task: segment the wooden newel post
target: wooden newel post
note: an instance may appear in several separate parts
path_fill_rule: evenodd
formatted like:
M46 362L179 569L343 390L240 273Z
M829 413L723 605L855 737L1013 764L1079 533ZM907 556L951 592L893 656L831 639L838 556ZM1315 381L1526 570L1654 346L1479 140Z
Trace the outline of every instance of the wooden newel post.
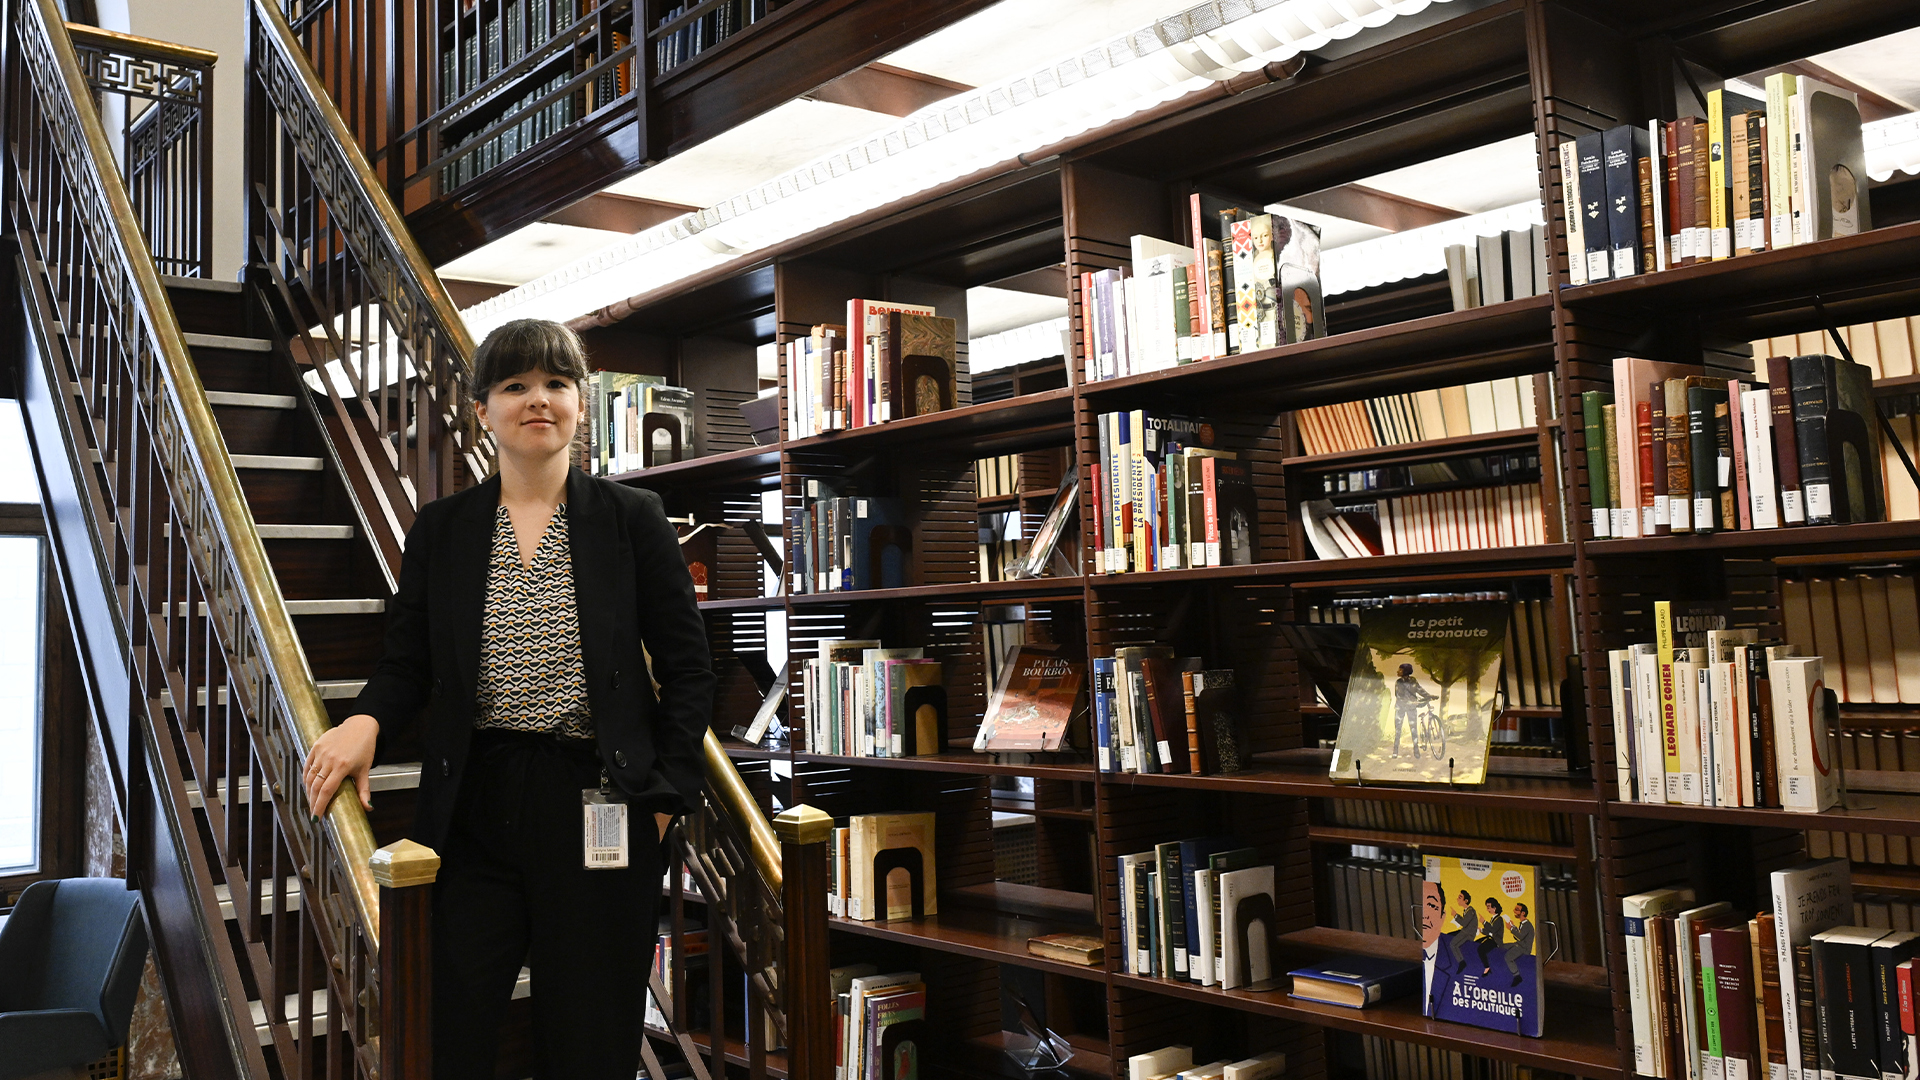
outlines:
M789 1075L798 1078L828 1077L832 1073L834 1053L833 1003L829 975L831 963L827 918L827 841L832 837L832 818L804 803L787 810L775 818L772 825L782 844L782 898L786 941L784 1001L788 1024Z
M410 1080L432 1076L431 1037L431 890L441 861L432 849L405 839L375 851L369 863L379 887L379 1058L382 1080Z

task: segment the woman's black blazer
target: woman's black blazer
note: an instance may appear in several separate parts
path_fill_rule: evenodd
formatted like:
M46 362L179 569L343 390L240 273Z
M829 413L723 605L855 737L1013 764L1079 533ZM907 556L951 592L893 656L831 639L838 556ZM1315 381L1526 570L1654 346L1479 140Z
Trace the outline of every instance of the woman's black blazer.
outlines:
M676 535L657 494L595 478L573 468L567 479L567 521L584 669L598 751L607 771L640 813L691 811L703 786L703 742L710 720L715 685L705 627ZM501 485L497 478L422 506L408 535L397 591L389 605L383 656L356 701L356 710L377 718L384 734L417 730L423 756L416 827L418 841L437 848L447 834L473 734L489 554Z

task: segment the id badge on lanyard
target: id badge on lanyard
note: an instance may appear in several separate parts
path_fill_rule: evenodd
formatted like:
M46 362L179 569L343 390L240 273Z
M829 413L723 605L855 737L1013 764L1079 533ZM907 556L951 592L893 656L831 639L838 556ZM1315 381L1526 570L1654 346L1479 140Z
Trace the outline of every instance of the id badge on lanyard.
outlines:
M606 774L603 770L601 787L584 789L582 794L584 826L583 861L586 869L616 869L629 867L629 815L624 793L609 788Z

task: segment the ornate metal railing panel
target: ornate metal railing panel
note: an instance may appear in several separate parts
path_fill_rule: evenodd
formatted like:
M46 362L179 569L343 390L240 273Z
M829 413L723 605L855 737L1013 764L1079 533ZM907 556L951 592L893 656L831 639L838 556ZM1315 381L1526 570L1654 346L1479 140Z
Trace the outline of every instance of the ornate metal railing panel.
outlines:
M52 0L25 0L10 22L7 74L8 211L26 272L23 284L71 453L80 467L100 562L114 577L117 621L137 699L135 725L151 724L162 763L183 793L197 789L206 828L184 830L203 905L217 884L229 887L239 943L217 925L204 938L227 977L225 1026L237 1060L254 1076L310 1077L370 1074L380 990L375 977L379 896L368 868L373 834L354 799L337 799L323 820L311 819L298 789L303 759L328 720L199 378L121 182L87 79ZM261 1016L252 1015L246 994L257 995Z
M275 2L254 0L250 7L249 137L246 184L251 255L266 267L281 308L291 314L295 325L285 327L297 362L308 370L308 384L327 397L339 426L334 433L349 469L367 481L359 490L364 520L392 568L417 506L490 474L494 452L466 407L473 343L442 283L418 248L325 91Z
M709 963L715 963L718 944L711 936L718 933L746 974L753 992L747 996L749 1012L744 1025L749 1069L755 1080L765 1075L768 1036L784 1046L788 1035L781 970L786 961L786 927L781 892L754 864L748 832L736 824L736 814L709 786L696 813L689 815L680 831L680 855L708 906ZM715 1038L709 1045L709 1067L715 1077L725 1075L722 1040ZM685 1008L683 985L668 987L676 1011ZM672 1016L676 1031L686 1030L685 1012ZM684 978L685 964L676 968L677 983ZM824 898L819 917L824 918Z
M204 50L76 25L68 25L76 56L88 86L114 104L122 119L118 157L133 207L157 270L161 273L205 278L211 276L213 68L217 56Z

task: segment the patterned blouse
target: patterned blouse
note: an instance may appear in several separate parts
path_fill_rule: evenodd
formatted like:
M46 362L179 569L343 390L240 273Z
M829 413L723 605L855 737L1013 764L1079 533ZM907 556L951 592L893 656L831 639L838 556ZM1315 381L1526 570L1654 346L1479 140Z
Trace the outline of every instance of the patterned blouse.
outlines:
M580 648L578 617L566 520L566 505L557 506L528 566L521 566L516 536L507 507L498 507L491 546L483 625L475 727L528 732L554 732L570 738L590 739L594 736Z

